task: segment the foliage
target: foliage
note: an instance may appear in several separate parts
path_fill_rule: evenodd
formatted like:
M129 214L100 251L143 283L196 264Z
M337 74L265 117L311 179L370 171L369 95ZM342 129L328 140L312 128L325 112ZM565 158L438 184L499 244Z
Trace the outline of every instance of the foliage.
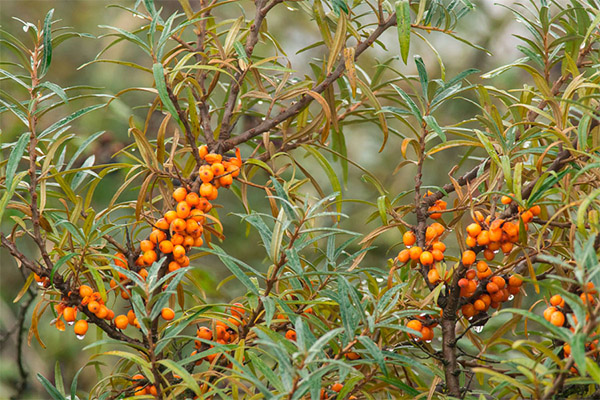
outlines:
M77 374L66 391L58 366L54 382L39 374L38 379L53 398L271 398L516 398L591 397L600 391L598 339L600 268L599 82L600 6L596 0L560 2L542 0L513 5L513 13L528 32L518 47L525 57L485 73L470 68L450 78L440 55L423 34L445 35L459 44L487 51L454 30L473 6L469 1L346 2L342 0L283 3L277 0L199 2L199 6L180 0L180 10L168 15L151 0L138 0L132 8L116 6L144 22L133 31L105 25L108 46L90 63L113 63L152 78L153 87L130 87L111 97L86 86L63 87L44 79L53 64L53 50L65 40L82 35L60 27L51 10L39 25L22 22L31 44L3 29L1 43L12 55L2 65L1 113L20 127L17 139L2 144L0 200L1 243L29 275L15 302L39 284L28 337L44 345L38 329L44 313L52 314L52 323L69 337L83 337L94 324L99 338L87 348L97 351L86 366L96 367L97 385L78 389ZM150 95L145 122L129 118L129 144L119 152L120 162L100 164L85 150L103 135L102 128L89 129L82 144L71 126L82 116L100 110L133 90ZM267 27L268 13L286 6L309 15L322 39L302 52L319 48L321 57L308 64L312 74L299 76L279 39ZM349 133L355 125L365 126L364 140L378 140L379 151L392 147L399 155L393 173L414 172L414 188L397 194L349 154ZM259 238L263 265L252 265L235 257L220 220L222 213L242 210L234 215ZM225 286L236 281L245 293L227 303L215 302L207 292L198 263L205 257L232 273L213 289L231 297ZM389 30L399 36L394 55L366 69L357 60ZM359 202L380 225L372 232L347 230L345 206ZM375 267L365 261L383 235L395 235L407 248ZM349 170L357 168L374 188L366 200L346 188ZM427 42L439 65L439 78L418 54L409 62L412 41ZM123 178L108 204L96 204L98 186L113 172ZM134 61L105 58L112 46L123 45L140 50ZM432 186L424 169L426 162L446 171L449 181L441 187ZM524 71L523 81L507 89L492 86L497 75ZM219 211L218 196L227 188L239 199L240 209ZM448 110L457 103L474 106L475 114L452 122ZM454 151L459 162L449 168L440 162L440 153ZM260 205L249 200L248 190L265 191ZM404 63L415 64L417 76L403 74ZM22 249L31 243L38 249L34 256ZM457 169L473 167L457 178Z

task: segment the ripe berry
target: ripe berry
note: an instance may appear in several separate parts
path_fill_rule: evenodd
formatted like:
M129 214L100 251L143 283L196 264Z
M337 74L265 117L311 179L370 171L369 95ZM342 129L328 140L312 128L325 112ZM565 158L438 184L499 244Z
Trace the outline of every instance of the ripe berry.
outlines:
M432 268L428 273L428 279L431 284L435 284L439 282L440 280L440 276L438 271L434 268Z
M155 246L153 242L149 240L142 240L140 243L140 248L142 252L147 252L145 251L153 250Z
M175 315L174 311L170 308L166 307L161 310L161 314L162 318L168 321L172 320L173 319Z
M422 337L421 338L422 341L430 341L433 339L434 335L433 331L430 327L424 326L423 326L421 330Z
M429 265L433 264L434 259L432 253L428 251L423 251L420 255L420 262L424 265Z
M416 242L416 237L415 233L411 231L408 231L404 233L403 237L403 241L404 245L408 247L414 245Z
M534 205L528 210L531 212L533 216L538 216L541 212L541 207L538 205Z
M199 196L198 194L194 192L189 192L185 198L186 203L191 207L195 207L196 206L199 204Z
M205 327L200 327L197 331L195 335L201 339L210 340L212 340L212 332L209 328Z
M338 382L333 385L332 385L331 389L335 392L340 392L342 390L343 386L344 385Z
M416 261L417 259L418 261L423 250L418 246L414 246L410 248L409 253L411 259Z
M167 254L172 253L174 245L168 240L162 240L159 245L159 249L163 254Z
M414 319L409 321L408 322L406 326L408 326L407 327L416 331L421 331L423 327L421 322L418 320Z
M78 320L74 325L74 331L76 335L80 335L81 336L85 335L88 329L88 322L85 320Z
M552 296L550 300L550 304L553 306L558 306L563 307L565 303L563 298L559 294Z
M290 329L286 332L285 336L288 340L295 341L296 341L297 335L295 331Z
M431 252L432 255L435 261L442 261L444 258L444 253L438 249L433 249Z
M175 245L172 252L174 258L177 259L181 258L186 255L185 254L186 252L184 247L180 245Z
M185 188L182 187L176 188L173 193L173 197L177 203L184 200L187 194L187 190Z
M86 285L81 285L79 289L79 293L82 298L85 297L91 296L93 294L93 290L90 286Z
M120 315L116 317L114 321L116 327L121 330L126 329L129 323L128 317L125 315Z
M508 196L502 196L501 199L501 203L506 205L511 203L512 202L512 198Z
M432 248L435 250L438 250L442 252L442 253L446 250L446 246L443 242L439 241L437 241L432 244Z
M65 308L63 311L63 316L66 322L71 322L75 321L76 317L77 309L73 307L65 307Z
M401 263L406 263L410 258L410 253L408 249L403 249L405 250L400 251L397 257L398 261Z
M550 323L551 323L556 326L560 326L559 327L563 326L565 321L565 317L563 313L559 311L553 312L550 318Z
M186 219L189 216L191 209L190 205L185 201L182 201L177 204L176 210L178 218Z
M97 313L100 308L100 306L99 302L95 301L90 301L92 302L88 303L88 307L89 311L95 314L96 313Z
M466 229L469 236L473 237L477 237L480 233L482 230L481 226L477 223L473 223L469 225L468 225Z
M462 257L462 263L465 265L471 265L475 262L476 258L476 253L470 250L466 250L468 251L463 252Z

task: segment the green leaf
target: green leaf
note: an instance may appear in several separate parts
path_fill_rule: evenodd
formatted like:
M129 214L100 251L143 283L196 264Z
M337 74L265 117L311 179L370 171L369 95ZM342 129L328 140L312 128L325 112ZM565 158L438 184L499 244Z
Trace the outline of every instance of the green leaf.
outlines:
M384 358L381 349L374 343L372 339L366 336L358 336L358 340L364 345L368 355L372 357L379 366L384 375L387 376L388 372L386 367Z
M342 204L341 199L342 201L342 190L340 181L338 176L324 156L312 147L303 145L302 147L310 153L319 163L322 167L328 178L332 186L333 190L336 194L336 208L338 212L341 212Z
M2 217L8 203L8 202L12 197L18 185L23 178L23 177L27 175L27 171L22 171L17 175L13 181L11 186L7 188L0 200L0 222L2 221Z
M391 85L406 103L411 112L413 116L419 120L419 122L423 120L423 118L421 112L417 106L407 93L403 90L397 86L393 84L391 84Z
M73 113L68 116L63 118L44 130L43 132L38 135L39 140L40 139L70 123L72 121L90 112L100 108L104 107L104 104L99 104L97 105L90 106L79 110Z
M59 86L58 85L48 81L44 81L46 82L42 82L35 88L44 88L48 89L53 92L58 96L67 104L69 103L69 100L64 90Z
M194 391L197 395L201 397L203 396L200 389L199 385L186 369L181 366L174 361L168 359L158 360L158 363L163 365L169 369L173 372L180 376L185 383L187 387Z
M215 244L213 242L213 248L211 252L219 257L219 258L225 265L247 289L255 295L258 296L260 295L256 286L250 279L238 266L235 262L231 260L234 258L225 253L225 251Z
M174 104L171 100L168 94L164 73L163 65L160 63L155 63L152 68L157 90L158 90L159 96L163 105L167 110L174 118L177 121L181 124L177 111Z
M539 315L524 309L508 308L509 309L504 309L498 312L498 314L509 313L518 314L523 316L536 322L546 328L547 333L551 334L552 336L566 342L570 341L569 340L569 336L567 333L568 331L564 328L558 327L552 324Z
M53 278L57 270L70 259L77 255L77 253L71 253L61 257L54 265L51 272L50 279L51 284L53 284Z
M434 132L439 136L442 141L442 142L446 142L446 136L444 132L437 122L437 120L431 115L427 115L423 117L429 128L433 129Z
M7 164L6 171L6 179L5 184L6 188L10 188L12 185L18 165L23 155L26 146L28 142L29 133L25 132L19 138L15 146L11 151Z
M586 335L584 335L582 331L573 336L573 340L570 342L571 348L571 354L581 375L584 376L586 375L586 366L587 368L585 353L586 352L585 347Z
M54 400L66 400L66 398L58 391L56 387L55 387L43 376L39 373L37 374L37 378L41 383L42 385Z
M51 21L54 10L55 9L51 9L47 14L45 18L43 32L43 42L44 44L42 54L42 58L39 72L38 77L40 78L44 76L48 70L51 62L52 56L51 28Z
M415 62L419 76L422 89L423 96L426 102L428 102L428 75L423 61L420 55L414 56Z
M597 362L593 361L590 357L586 357L585 362L585 364L590 375L594 380L597 384L600 384L600 367Z
M407 64L408 57L410 45L410 33L411 29L410 10L409 0L401 0L395 2L397 24L398 38L400 46L400 50L402 59L405 64Z

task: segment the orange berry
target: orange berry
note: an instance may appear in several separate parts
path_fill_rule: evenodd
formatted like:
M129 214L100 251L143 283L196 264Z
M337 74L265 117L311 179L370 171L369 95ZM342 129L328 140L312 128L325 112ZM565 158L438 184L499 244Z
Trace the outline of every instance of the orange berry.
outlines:
M506 205L511 203L512 202L512 198L508 196L505 195L501 197L501 203ZM513 194L510 195L514 196Z
M490 242L489 232L485 230L483 230L477 237L477 244L480 246L484 246L489 244Z
M201 179L203 183L209 183L214 177L214 175L210 166L205 165L205 166L200 167L199 172L200 179Z
M438 271L434 268L428 271L428 279L431 284L435 284L439 282L440 280L440 276Z
M200 236L198 237L194 240L194 247L200 247L202 246L204 242L202 238Z
M168 230L169 226L169 224L165 218L161 218L155 223L155 227L162 230Z
M246 313L244 312L246 312L242 303L234 303L231 307L230 311L231 315L236 316L234 317L242 318L240 317Z
M471 265L475 262L476 258L476 253L470 250L466 250L468 251L463 252L462 257L462 263L465 265Z
M521 214L521 219L522 219L524 223L528 223L532 221L533 217L533 213L530 211L526 211Z
M197 331L195 335L201 339L208 340L212 340L212 332L209 328L205 327L200 327Z
M469 318L473 317L476 313L476 311L473 304L469 303L462 306L461 310L463 315L467 318Z
M128 317L125 315L120 315L116 317L114 321L116 327L121 330L126 329L129 323Z
M90 312L96 314L100 308L100 303L96 301L90 301L87 306Z
M148 393L146 393L154 396L157 396L158 394L158 392L155 386L153 384L146 389Z
M187 229L185 229L188 234L192 234L200 229L199 226L198 222L193 219L188 219L187 221L186 228Z
M550 300L550 304L553 306L558 306L563 307L565 303L563 297L557 294L553 296L552 296Z
M149 240L155 245L166 239L166 235L163 231L158 229L154 229L151 233L149 237Z
M414 246L410 248L409 253L411 259L416 261L417 259L418 261L422 253L422 249L418 246Z
M498 292L500 289L497 284L493 282L489 282L486 286L486 289L488 293L492 294Z
M400 251L397 257L398 261L401 263L406 263L410 258L410 253L408 249L403 249L405 250Z
M340 392L342 390L343 386L344 385L338 382L333 385L332 385L331 389L335 392Z
M556 307L548 307L544 310L543 314L544 318L548 321L550 321L551 315L557 311Z
M481 311L485 311L487 308L486 303L479 299L473 303L475 310L481 312Z
M470 269L466 272L465 278L466 276L466 279L471 280L475 279L476 274L474 270Z
M219 154L214 153L210 153L205 156L205 161L209 163L210 164L216 163L220 163L222 160L222 156Z
M345 357L350 360L356 360L361 358L361 357L358 353L354 352L349 352L345 354Z
M164 218L167 223L170 224L177 218L177 214L176 211L173 210L169 210L171 211L167 211L164 215Z
M513 243L509 242L506 242L501 244L501 249L505 255L511 252L513 247Z
M200 195L203 197L209 198L213 195L212 194L214 187L212 184L208 183L203 183L200 188Z
M567 356L571 354L571 348L569 344L564 344L563 349L564 352Z
M426 241L429 242L433 241L437 236L437 232L435 228L431 226L428 226L426 230Z
M403 241L404 245L408 247L414 245L416 242L416 236L414 232L412 231L408 231L404 233L403 237Z
M427 342L432 340L434 336L433 330L429 327L427 326L423 326L421 332L422 335L421 340L423 341L427 341Z
M183 244L184 240L184 236L180 234L173 234L170 240L173 245L174 246Z
M224 187L229 187L233 182L233 176L230 174L226 175L225 175L220 178L219 179L219 184Z
M513 275L509 277L509 281L508 282L509 286L514 286L518 287L522 285L523 281L521 277L518 275Z
M492 243L495 242L500 242L502 237L503 231L499 228L495 228L497 229L490 229L489 232L489 238Z
M479 222L483 222L484 221L484 217L482 213L479 211L474 211L474 220Z
M168 266L168 271L171 272L175 271L176 270L181 268L181 267L178 262L172 261L171 261Z
M139 386L135 388L134 396L142 396L147 394L146 388Z
M520 292L520 286L508 286L508 292L511 294L515 295Z
M198 147L198 152L201 159L205 159L205 158L208 153L208 149L207 145L203 145Z
M127 314L129 324L133 325L133 323L136 318L135 314L133 310L129 310Z
M142 240L140 243L140 248L142 252L147 252L145 251L153 250L155 246L154 243L149 240Z
M145 280L147 277L148 276L148 272L145 268L141 268L138 272L139 275Z
M177 259L181 258L186 255L184 254L186 253L185 248L181 245L175 245L172 252L174 258Z
M208 213L212 208L212 204L205 198L201 197L200 202L200 204L196 207L201 210L205 213Z
M489 307L491 303L491 299L490 295L486 294L484 294L479 297L479 300L483 301L487 308L488 307Z
M146 265L152 265L158 258L156 253L154 250L150 250L143 253L143 260Z
M198 209L194 209L190 212L190 216L188 216L200 224L202 224L204 223L206 219L204 215L204 212Z
M484 272L489 269L489 268L488 264L484 261L478 261L476 265L476 268L478 272Z
M74 322L76 318L77 310L76 308L72 307L65 307L63 311L63 316L66 322Z
M184 241L182 245L185 247L183 248L189 249L190 247L194 246L195 240L192 236L188 235L187 235L184 237Z
M435 261L442 261L444 258L444 253L438 249L433 249L431 252L432 255Z
M79 289L79 293L82 298L85 297L91 296L93 294L93 290L90 286L86 285L81 285Z
M489 261L493 260L495 257L495 252L489 249L485 249L483 252L484 258Z
M225 168L223 164L219 162L218 162L211 164L212 173L213 171L214 176L219 176L224 174L225 172Z
M432 253L428 251L423 251L420 256L420 262L424 265L429 265L433 264L434 259Z
M443 225L437 222L434 223L429 226L433 228L434 228L436 232L436 236L440 236L444 233L445 229Z
M467 288L469 284L469 280L465 278L460 278L458 282L458 286L461 288Z
M439 250L439 251L443 252L446 250L446 246L443 242L439 241L437 241L432 244L432 248L435 250Z
M466 240L465 241L467 246L470 247L475 247L477 244L477 240L476 238L471 236L467 236Z
M418 320L414 319L409 321L408 322L406 326L409 328L419 332L422 330L423 326L421 322Z
M74 325L74 331L76 335L85 335L88 329L88 322L85 320L78 320Z
M552 313L550 319L550 323L554 325L559 327L563 326L565 321L565 317L563 313L559 311L555 311L557 312Z
M189 192L185 198L185 202L191 207L194 207L198 205L199 203L199 198L200 198L198 194L194 192Z
M173 193L173 198L174 198L176 202L180 202L184 200L187 194L187 190L185 188L181 187L178 187Z
M172 231L177 232L181 232L185 230L187 226L187 224L185 220L181 218L177 218L173 221L172 221L170 226Z
M481 232L482 230L481 226L477 223L473 223L469 225L468 225L466 229L469 236L473 237L477 237Z
M185 267L189 266L190 262L189 257L185 256L180 258L179 258L174 261L178 262L181 266L181 267Z
M186 219L189 216L191 209L190 205L185 201L182 201L177 204L176 210L178 218Z
M162 240L159 245L159 249L163 254L167 254L172 253L173 249L173 244L168 240Z
M594 304L594 299L591 293L581 293L580 295L580 299L581 299L584 305L588 304Z
M482 272L477 271L477 276L479 280L482 280L492 275L492 273L491 269L488 268L488 269Z
M286 332L285 336L288 340L295 341L296 341L297 335L295 331L290 329Z
M497 285L499 289L503 289L505 287L506 283L505 279L499 276L495 276L491 278L491 281Z
M540 215L541 211L541 207L538 205L534 205L528 210L533 214L531 215L536 216Z
M166 307L161 310L161 314L162 318L168 321L172 320L175 316L175 315L174 311L170 308Z
M109 314L109 312L108 308L104 305L100 305L100 306L97 312L95 313L98 318L103 319L107 318Z

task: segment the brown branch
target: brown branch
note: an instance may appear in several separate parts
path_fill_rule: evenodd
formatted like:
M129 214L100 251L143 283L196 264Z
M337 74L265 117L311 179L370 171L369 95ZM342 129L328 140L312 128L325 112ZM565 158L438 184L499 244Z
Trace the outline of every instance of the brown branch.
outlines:
M186 138L188 143L191 148L193 156L196 162L196 165L199 166L203 163L201 158L199 154L198 147L188 120L186 115L179 104L177 97L173 92L171 88L167 82L166 86L169 97L173 103L175 107L180 120L184 126Z
M307 95L303 95L298 101L286 109L282 109L280 113L273 117L262 122L257 126L246 131L237 136L228 139L222 142L222 151L227 151L242 143L244 143L257 136L272 129L280 123L296 115L315 99L311 96ZM371 35L364 41L358 44L355 53L355 59L373 44L378 37L389 28L396 24L396 14L394 13L384 22L378 25ZM341 76L345 70L345 61L341 60L335 70L327 75L323 81L312 88L311 91L321 93Z
M221 126L219 134L219 142L227 140L230 136L234 124L232 123L233 115L233 111L238 100L238 97L242 82L246 75L248 69L236 72L234 79L231 84L227 100L224 109L224 113L221 122ZM268 12L276 5L284 0L273 0L268 4L265 5L266 0L256 0L256 12L254 21L250 28L250 31L245 44L245 52L247 57L250 58L257 43L261 26Z

